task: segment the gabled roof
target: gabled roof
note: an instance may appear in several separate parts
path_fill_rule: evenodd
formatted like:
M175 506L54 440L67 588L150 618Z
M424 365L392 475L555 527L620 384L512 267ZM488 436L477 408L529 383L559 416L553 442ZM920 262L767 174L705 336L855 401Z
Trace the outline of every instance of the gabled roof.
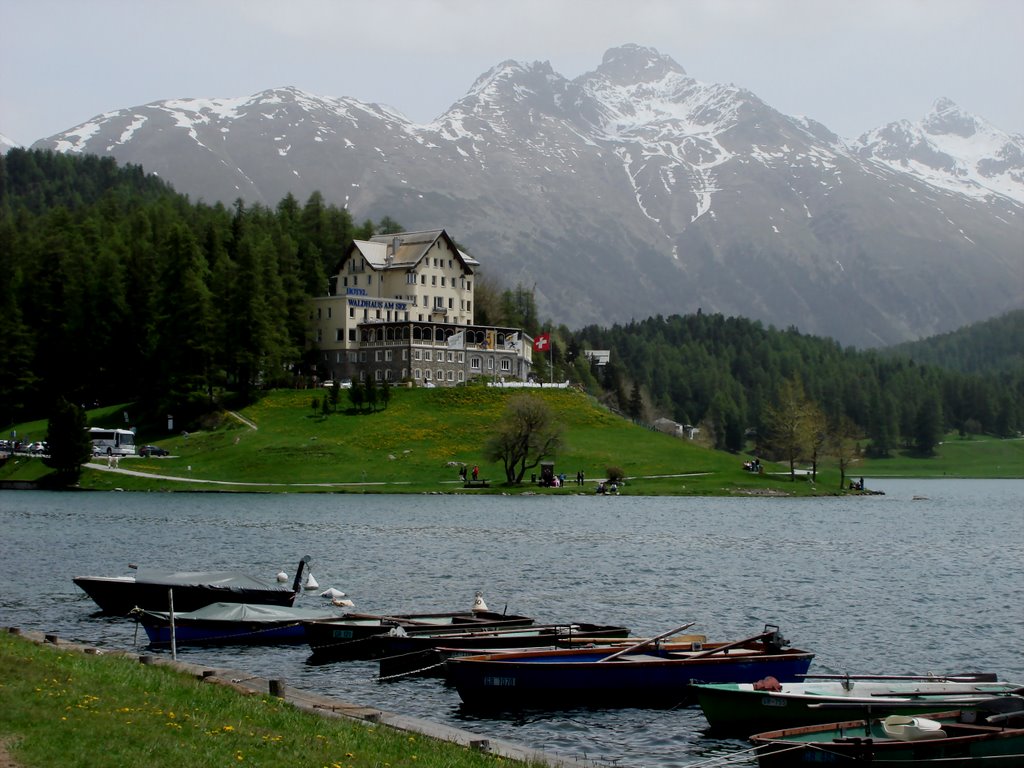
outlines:
M346 261L356 253L363 257L371 268L378 271L389 269L411 270L415 268L439 239L444 239L452 251L456 253L464 268L471 272L480 263L460 250L444 229L376 235L369 240L355 240L339 266L339 271Z

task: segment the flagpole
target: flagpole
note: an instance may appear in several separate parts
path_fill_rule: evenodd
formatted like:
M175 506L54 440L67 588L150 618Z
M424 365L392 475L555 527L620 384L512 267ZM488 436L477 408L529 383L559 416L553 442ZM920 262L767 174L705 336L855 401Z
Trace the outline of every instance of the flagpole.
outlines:
M548 342L549 348L549 383L553 385L553 343L551 342L550 337Z

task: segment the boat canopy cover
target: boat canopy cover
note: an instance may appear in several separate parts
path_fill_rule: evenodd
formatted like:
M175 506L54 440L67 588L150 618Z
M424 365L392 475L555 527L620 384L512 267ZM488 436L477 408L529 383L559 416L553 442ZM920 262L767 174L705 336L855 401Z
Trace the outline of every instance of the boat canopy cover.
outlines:
M338 612L321 608L298 608L272 605L216 602L191 612L175 612L175 619L242 622L275 622L313 620L335 618L339 616ZM147 613L165 620L169 620L169 612L149 611Z
M140 568L135 577L136 583L176 586L210 586L238 591L251 590L292 592L290 585L252 577L238 572L226 571L204 572L172 572Z

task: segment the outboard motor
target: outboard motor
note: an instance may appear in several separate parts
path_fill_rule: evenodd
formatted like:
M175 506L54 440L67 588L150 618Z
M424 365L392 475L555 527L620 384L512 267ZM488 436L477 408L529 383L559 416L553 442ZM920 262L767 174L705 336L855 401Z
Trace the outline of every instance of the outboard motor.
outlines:
M777 653L783 650L786 646L791 645L789 641L782 636L779 626L775 625L766 624L764 628L765 633L771 632L771 634L764 638L763 641L766 650L772 653Z

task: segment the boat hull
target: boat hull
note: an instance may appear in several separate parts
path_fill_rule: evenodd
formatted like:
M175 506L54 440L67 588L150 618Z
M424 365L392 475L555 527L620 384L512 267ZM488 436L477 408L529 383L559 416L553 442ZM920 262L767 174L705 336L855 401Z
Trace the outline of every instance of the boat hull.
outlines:
M722 654L697 658L679 658L666 653L629 654L612 661L600 662L610 654L608 649L567 651L454 658L448 660L446 673L466 707L477 709L541 709L587 707L670 707L692 701L691 682L752 682L769 675L781 680L795 680L807 671L815 654L794 649L760 654Z
M848 721L759 733L750 738L756 749L759 768L790 768L803 765L819 764L904 768L944 765L983 765L987 768L1018 768L1024 764L1024 728L962 723L965 714L961 710L927 714L928 719L941 726L940 735L922 740L902 740L892 738L885 730L881 719Z
M869 718L892 714L913 715L942 710L969 708L994 696L1011 694L1020 688L1017 684L992 682L978 683L949 683L923 681L910 683L857 682L845 688L841 683L797 683L783 686L781 691L754 690L750 684L696 685L693 690L713 733L720 736L732 735L745 737L757 732L790 727Z
M253 645L300 644L306 641L303 621L334 618L339 614L335 611L278 606L223 603L215 603L192 612L174 613L175 645ZM171 643L171 618L168 612L142 611L136 615L145 630L152 647L168 647Z
M169 604L168 589L173 589L174 610L179 611L192 611L215 602L251 603L286 606L293 605L299 592L283 587L272 587L258 589L225 587L212 584L178 585L139 581L133 578L76 577L73 582L89 595L103 613L114 615L127 615L135 608L147 610L168 610Z
M456 648L459 655L470 655L502 648L549 648L568 647L572 644L592 640L611 642L628 638L630 631L628 627L579 623L571 625L547 625L462 633L379 635L373 639L374 648L373 656L379 659L379 675L381 679L413 674L444 677L444 661L452 655L451 650Z
M383 635L399 627L409 635L422 634L463 633L472 629L479 629L524 626L532 625L535 621L529 617L504 614L488 611L461 611L455 612L385 616L350 614L338 619L304 622L306 640L309 644L315 661L373 659L378 651L374 641L375 636Z

